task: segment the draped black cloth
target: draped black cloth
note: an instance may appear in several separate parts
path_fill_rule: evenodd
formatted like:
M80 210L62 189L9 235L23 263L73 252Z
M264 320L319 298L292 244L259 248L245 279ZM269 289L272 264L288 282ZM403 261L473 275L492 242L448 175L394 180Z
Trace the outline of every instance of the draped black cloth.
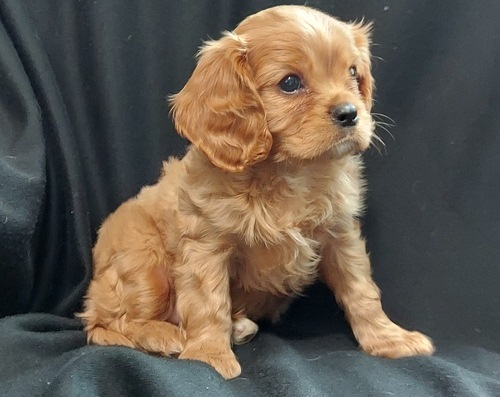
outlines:
M5 396L247 396L500 396L500 72L500 2L494 0L352 1L310 0L308 4L347 20L364 18L374 21L374 75L378 83L374 112L392 117L389 135L381 126L378 131L386 144L380 154L372 150L365 155L369 185L367 214L364 223L376 281L383 292L383 305L392 319L406 327L422 330L433 338L438 349L434 356L393 360L370 357L358 350L351 332L328 290L317 285L295 304L278 327L264 327L252 343L235 348L243 368L242 377L226 382L206 364L150 356L127 348L86 346L80 323L72 317L79 308L92 271L90 251L100 222L123 201L159 177L161 161L172 155L182 155L187 143L176 134L167 113L166 97L180 89L194 68L194 55L202 39L217 38L220 31L233 28L244 16L281 2L271 1L152 0L129 2L117 0L46 0L40 1L0 0L0 318L0 395Z

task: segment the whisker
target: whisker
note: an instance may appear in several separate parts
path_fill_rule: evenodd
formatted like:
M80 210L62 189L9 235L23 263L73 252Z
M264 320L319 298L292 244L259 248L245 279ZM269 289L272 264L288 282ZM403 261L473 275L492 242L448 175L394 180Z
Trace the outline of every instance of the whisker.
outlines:
M379 155L383 156L382 152L378 144L381 142L380 138L375 135L373 135L373 138L377 139L370 142L370 147L373 147L379 154Z
M376 127L380 127L380 129L381 129L389 134L389 135L393 140L394 141L395 141L395 137L394 136L385 125L382 125L377 122L375 122Z
M377 140L377 142L378 142L384 146L385 147L386 145L384 141L383 143L383 141L377 134L373 134L373 138Z
M380 113L372 112L372 116L378 117L380 118L384 118L393 123L396 124L395 120L394 120L390 117L384 114Z
M374 59L378 60L385 63L386 62L383 58L378 56L372 55L371 57Z
M389 127L394 127L394 125L390 123L384 122L377 120L375 120L375 123L378 125Z
M380 156L384 156L383 155L380 149L377 145L373 144L370 146L375 149Z

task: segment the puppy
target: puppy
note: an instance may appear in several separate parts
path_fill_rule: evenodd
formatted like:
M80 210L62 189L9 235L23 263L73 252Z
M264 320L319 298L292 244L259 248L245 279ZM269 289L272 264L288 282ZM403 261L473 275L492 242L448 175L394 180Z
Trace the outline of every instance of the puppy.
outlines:
M371 276L370 263L357 219L363 208L364 186L360 153L370 146L374 128L371 114L373 82L370 70L370 25L343 23L314 9L300 6L277 6L248 17L232 32L226 32L220 40L208 42L201 49L196 69L183 89L171 98L173 120L179 133L193 143L182 160L170 159L163 167L163 174L156 185L143 188L137 196L121 205L101 226L93 253L95 270L81 315L90 344L124 345L156 354L205 361L227 379L238 376L241 370L230 344L247 342L257 332L257 319L277 320L293 299L318 278L328 284L342 308L362 349L370 354L392 358L433 353L432 343L424 334L403 330L388 318L381 307L380 293Z

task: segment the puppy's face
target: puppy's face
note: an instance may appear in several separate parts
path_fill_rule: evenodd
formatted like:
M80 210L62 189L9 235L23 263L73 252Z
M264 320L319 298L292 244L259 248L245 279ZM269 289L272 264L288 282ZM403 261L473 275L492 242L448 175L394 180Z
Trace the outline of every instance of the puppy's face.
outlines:
M174 118L178 131L201 149L215 165L230 171L242 171L247 167L266 158L276 161L313 159L328 152L337 158L367 149L374 129L370 113L373 82L370 71L369 38L369 27L358 24L346 24L313 9L297 6L281 6L265 10L247 18L235 30L218 41L207 43L201 52L197 68L183 90L172 98Z

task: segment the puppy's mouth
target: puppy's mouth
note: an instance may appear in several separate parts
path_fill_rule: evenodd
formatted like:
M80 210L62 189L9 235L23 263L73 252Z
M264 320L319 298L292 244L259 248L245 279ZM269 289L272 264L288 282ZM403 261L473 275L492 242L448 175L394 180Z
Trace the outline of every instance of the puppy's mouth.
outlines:
M362 140L355 133L351 133L333 145L332 149L336 157L340 158L345 156L362 153L368 146L363 144Z
M333 146L333 150L336 157L343 157L349 155L355 154L361 151L359 145L354 139L350 138L344 138L344 139L337 143Z
M347 132L344 137L337 142L333 145L332 149L337 158L343 157L348 155L359 154L365 151L370 145L371 140L372 136L372 132L367 133L366 130L353 129L353 130Z

